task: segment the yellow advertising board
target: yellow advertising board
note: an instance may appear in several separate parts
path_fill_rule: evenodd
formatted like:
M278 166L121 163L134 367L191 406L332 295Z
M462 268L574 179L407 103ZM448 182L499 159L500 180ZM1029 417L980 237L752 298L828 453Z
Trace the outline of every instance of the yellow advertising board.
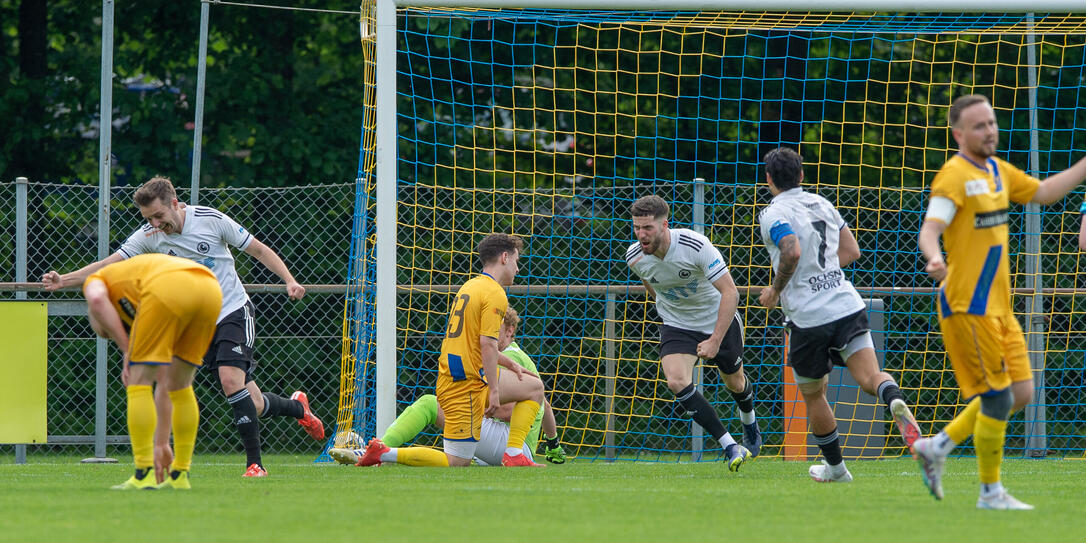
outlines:
M47 434L47 339L48 327L46 302L32 301L0 301L0 344L3 348L0 358L0 443L45 443Z

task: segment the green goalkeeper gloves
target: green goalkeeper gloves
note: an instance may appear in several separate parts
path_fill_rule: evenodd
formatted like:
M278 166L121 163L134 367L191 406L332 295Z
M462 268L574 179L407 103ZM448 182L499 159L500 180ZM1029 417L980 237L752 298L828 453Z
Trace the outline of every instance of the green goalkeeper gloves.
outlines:
M554 464L561 464L565 463L567 458L564 450L558 441L557 436L550 438L545 438L544 456L547 461Z

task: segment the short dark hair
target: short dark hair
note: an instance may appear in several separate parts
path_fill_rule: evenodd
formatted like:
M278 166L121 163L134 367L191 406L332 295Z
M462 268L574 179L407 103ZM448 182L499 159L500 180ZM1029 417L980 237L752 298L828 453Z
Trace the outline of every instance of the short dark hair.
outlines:
M669 218L669 207L666 201L662 198L656 195L646 195L636 200L630 207L631 217L646 216L651 216L656 220Z
M520 251L523 247L523 241L519 238L512 235L500 233L495 233L486 236L477 246L476 252L483 266L485 266L495 261L504 253L516 251Z
M164 204L169 204L172 200L177 198L176 191L170 179L164 176L155 176L140 186L135 192L133 196L133 200L138 206L143 207L151 205L155 200L159 200Z
M989 103L986 96L975 94L961 96L954 100L948 113L948 119L950 127L956 125L960 118L962 111L967 108L979 103Z
M766 170L775 186L782 191L798 187L803 174L802 163L802 156L792 149L787 147L779 147L768 152L764 158Z

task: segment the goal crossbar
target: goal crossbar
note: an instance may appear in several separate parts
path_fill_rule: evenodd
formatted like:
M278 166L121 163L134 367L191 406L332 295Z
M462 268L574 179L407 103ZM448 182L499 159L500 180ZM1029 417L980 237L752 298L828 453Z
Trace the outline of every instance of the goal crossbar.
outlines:
M827 0L815 3L790 0L626 0L619 1L602 0L395 0L395 6L401 7L500 9L560 9L594 11L639 10L662 11L801 11L830 12L835 11L858 12L927 13L952 11L956 13L1038 13L1051 12L1086 13L1086 4L1079 0L1043 0L1025 3L1015 0L963 0L952 7L942 0L915 0L906 4L896 0L870 0L862 2L855 0Z

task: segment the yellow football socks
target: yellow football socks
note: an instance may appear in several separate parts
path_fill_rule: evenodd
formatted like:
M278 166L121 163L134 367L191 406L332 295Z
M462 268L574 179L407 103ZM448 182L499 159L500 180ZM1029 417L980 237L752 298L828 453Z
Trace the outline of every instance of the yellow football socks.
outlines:
M172 420L174 439L175 456L172 466L173 470L182 471L190 469L198 426L199 420L199 413L197 401L192 386L183 389L169 392L170 399L173 406Z
M153 452L153 439L157 418L151 385L133 385L127 387L127 420L129 433L133 451L134 462L136 469L146 469L153 468L154 463Z
M1000 468L1003 455L1003 451L1007 421L999 420L979 412L976 416L976 424L974 436L974 443L978 466L979 477L981 484L992 484L1000 481Z
M510 420L510 430L507 442L507 448L522 449L526 437L531 427L540 408L540 404L534 401L527 400L518 402L514 407Z
M976 427L976 419L980 409L980 397L976 395L954 418L946 426L943 430L952 441L957 444L964 442L969 436L973 434Z
M425 467L449 467L448 459L445 453L440 451L423 447L408 447L397 449L397 453L396 462L403 465Z

